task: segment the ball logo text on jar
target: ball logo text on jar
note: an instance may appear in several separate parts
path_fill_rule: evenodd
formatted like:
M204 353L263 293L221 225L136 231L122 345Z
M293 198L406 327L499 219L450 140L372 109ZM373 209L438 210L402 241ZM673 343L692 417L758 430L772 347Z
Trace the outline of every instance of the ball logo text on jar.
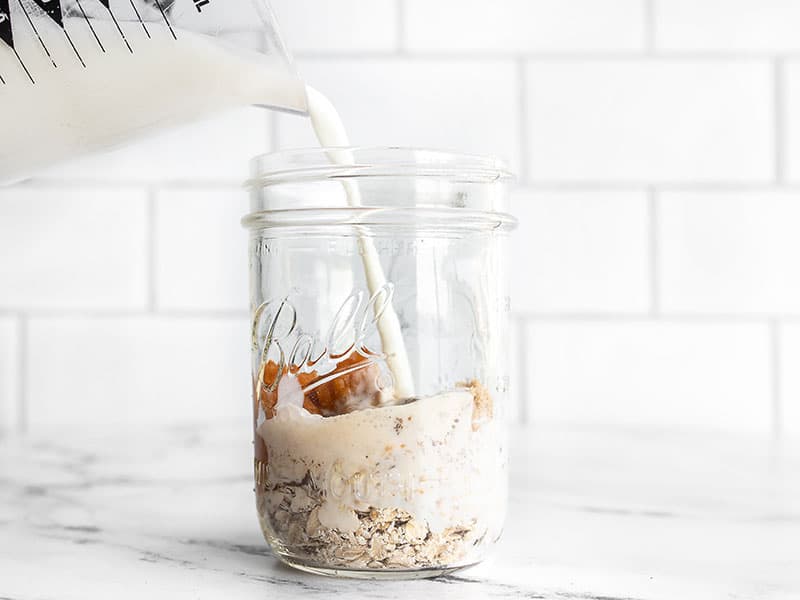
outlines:
M262 365L272 360L277 366L274 377L264 383L268 392L276 390L282 378L287 372L292 373L307 371L312 368L324 372L355 352L367 358L380 359L385 358L383 353L368 347L369 340L375 337L381 317L391 304L394 293L394 284L386 281L371 297L361 290L353 290L339 307L325 334L302 332L298 327L298 311L291 301L289 295L264 302L256 309L252 327L252 348L259 353ZM381 387L387 389L391 387L391 374L385 371L381 376ZM321 384L321 380L309 386L307 390Z

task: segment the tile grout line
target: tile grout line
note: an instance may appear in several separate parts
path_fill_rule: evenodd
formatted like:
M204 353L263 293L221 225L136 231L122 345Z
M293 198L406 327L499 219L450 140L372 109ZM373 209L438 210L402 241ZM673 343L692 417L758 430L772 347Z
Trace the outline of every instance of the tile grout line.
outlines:
M184 178L155 180L122 178L116 179L95 179L78 176L74 178L55 178L41 179L10 187L7 189L52 190L92 187L97 189L115 191L121 189L140 191L145 188L156 186L161 189L241 189L241 178L233 179L194 179Z
M653 186L659 192L674 191L708 192L753 191L772 191L781 190L800 191L800 185L793 183L777 184L772 180L762 182L748 181L737 182L733 181L691 181L675 182L634 180L627 181L619 180L610 180L606 181L596 180L576 181L562 180L538 180L526 183L521 187L535 191L588 191L592 192L605 191L641 191Z
M61 319L65 320L80 319L133 319L157 315L161 317L173 319L205 319L210 320L247 318L249 314L248 309L221 309L217 310L209 309L196 310L190 309L161 309L154 312L146 308L135 309L33 309L26 312L24 316L28 319ZM6 316L10 313L0 313L0 316Z
M800 313L700 313L669 311L661 311L658 316L658 321L666 323L699 324L745 324L762 323L771 319L779 320L783 323L800 323ZM652 321L652 316L645 311L639 312L550 312L521 311L512 313L512 318L526 321L560 323L566 322L583 323L638 323ZM118 319L144 317L153 314L147 309L101 309L61 308L27 309L23 308L0 310L0 316L11 317L19 317L25 310L25 318L70 319ZM248 309L159 309L156 314L167 318L220 319L248 318Z
M538 180L519 183L521 188L538 191L640 191L650 186L656 186L659 192L670 191L697 191L701 192L742 191L800 191L800 185L796 182L776 182L771 178L765 181L671 181L619 180ZM155 185L160 190L241 190L241 180L164 180L156 182L141 180L122 179L114 181L77 178L75 179L60 179L42 180L7 189L21 189L54 190L93 187L104 189L134 189L138 190Z
M531 418L531 410L529 404L529 400L531 396L529 388L530 383L527 367L527 357L528 351L527 336L528 334L527 319L520 316L513 316L514 323L517 328L517 336L515 352L517 363L518 380L517 384L518 402L518 419L522 425L529 425Z
M670 311L658 313L658 321L665 323L697 324L702 325L762 323L771 319L779 320L783 323L800 323L800 313L786 313L782 314L768 313L698 313ZM647 311L637 312L551 312L520 311L512 314L513 319L541 323L633 323L652 322L652 317ZM119 319L145 317L154 314L148 309L101 309L61 308L27 309L23 307L0 311L0 316L19 318L24 310L26 319ZM247 318L249 313L247 309L158 309L157 314L165 318L184 319L232 319Z
M29 391L28 370L28 353L29 349L28 336L28 317L24 314L18 315L18 337L17 344L18 360L17 365L18 387L17 410L17 431L22 434L27 433L29 425L29 400L28 395Z
M657 0L645 0L644 7L644 18L645 52L647 56L655 56L655 45L656 20L655 18L656 8L655 4Z
M770 319L779 319L783 322L800 323L800 314L785 314L781 315L762 313L743 314L729 313L700 313L663 311L658 314L658 321L664 323L703 324L709 325L724 324L745 324L762 323ZM525 311L516 313L515 317L528 319L528 321L558 323L570 322L577 323L634 323L653 322L652 317L647 312L633 313L610 312L606 313L576 312L538 312Z
M147 259L147 308L146 312L151 313L157 312L157 268L157 229L158 225L157 214L157 197L158 193L156 188L152 186L148 188L147 197L147 230L145 236Z
M519 125L518 129L520 138L518 142L519 158L519 172L518 181L524 185L528 180L529 160L528 129L527 90L527 79L525 69L525 60L521 57L517 59L517 83L518 89L517 100L519 103L518 111Z
M650 317L655 318L660 316L660 281L661 277L659 256L660 252L659 220L658 199L657 191L651 186L647 191L647 208L648 248L648 261L649 277L648 282L649 288L650 304L649 309Z
M776 320L772 318L769 322L769 341L770 349L769 353L770 361L771 415L772 434L776 439L781 437L783 432L783 424L781 382L781 362L780 339L780 323Z
M785 122L784 87L783 82L784 60L778 56L773 63L773 92L774 96L773 100L774 104L774 142L775 178L776 182L781 184L785 179L785 139L783 127Z
M399 54L410 60L419 61L489 61L512 60L519 57L532 61L553 62L589 62L622 61L645 62L653 60L681 61L685 62L704 61L735 62L770 61L776 56L775 52L740 51L660 50L655 48L651 51L639 49L631 50L562 50L558 49L533 51L503 50L457 51L434 50L416 51L410 50L404 45L403 49L365 50L301 51L294 53L294 57L301 60L328 61L346 60L351 61L370 61L394 58ZM783 57L800 58L800 52L782 53Z

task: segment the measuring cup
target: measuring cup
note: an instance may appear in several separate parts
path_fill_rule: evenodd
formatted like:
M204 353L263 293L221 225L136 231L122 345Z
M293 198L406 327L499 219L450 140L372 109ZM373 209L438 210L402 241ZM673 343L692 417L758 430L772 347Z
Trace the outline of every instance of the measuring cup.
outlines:
M252 105L306 113L306 93L279 35L273 13L265 0L0 0L0 184L23 178L48 165L91 152L119 146L132 139L179 124L194 121L229 108Z

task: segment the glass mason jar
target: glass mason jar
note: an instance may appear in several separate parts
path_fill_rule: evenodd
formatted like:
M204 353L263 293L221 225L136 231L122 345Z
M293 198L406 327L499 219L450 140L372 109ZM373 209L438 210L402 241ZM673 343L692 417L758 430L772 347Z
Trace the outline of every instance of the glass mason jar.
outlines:
M332 575L374 578L431 577L479 562L501 534L507 497L508 315L506 244L516 222L506 211L510 174L505 164L487 157L398 148L283 151L253 160L252 212L242 220L250 232L253 402L257 512L266 540L284 562L305 570Z

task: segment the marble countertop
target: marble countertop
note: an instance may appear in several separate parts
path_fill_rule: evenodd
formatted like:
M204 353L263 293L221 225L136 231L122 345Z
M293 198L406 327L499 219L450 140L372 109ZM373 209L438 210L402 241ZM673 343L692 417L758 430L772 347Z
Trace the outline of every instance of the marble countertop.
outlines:
M83 432L0 440L0 600L168 598L277 599L303 597L327 598L338 592L354 598L519 598L569 600L800 599L800 445L749 437L634 431L519 430L514 434L511 505L505 535L489 562L435 581L383 582L333 580L292 571L270 556L258 528L252 494L249 429L218 425L99 433Z

